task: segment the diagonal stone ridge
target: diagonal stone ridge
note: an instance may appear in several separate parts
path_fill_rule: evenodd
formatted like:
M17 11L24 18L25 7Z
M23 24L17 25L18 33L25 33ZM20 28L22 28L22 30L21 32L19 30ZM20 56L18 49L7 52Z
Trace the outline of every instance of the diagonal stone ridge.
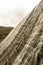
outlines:
M42 0L39 4L39 5L36 6L30 14L31 15L28 15L20 22L16 28L12 30L8 36L1 42L0 47L0 65L39 65L43 64L43 2Z

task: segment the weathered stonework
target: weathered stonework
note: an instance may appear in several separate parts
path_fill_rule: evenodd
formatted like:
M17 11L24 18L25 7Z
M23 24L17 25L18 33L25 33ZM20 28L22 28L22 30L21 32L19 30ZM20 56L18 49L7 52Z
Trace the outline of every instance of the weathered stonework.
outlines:
M23 19L20 24L15 28L17 29L13 29L9 36L4 40L2 42L0 46L0 65L39 65L43 64L43 1L41 1L38 6L36 6L33 10L30 15L25 18L24 17L24 21Z

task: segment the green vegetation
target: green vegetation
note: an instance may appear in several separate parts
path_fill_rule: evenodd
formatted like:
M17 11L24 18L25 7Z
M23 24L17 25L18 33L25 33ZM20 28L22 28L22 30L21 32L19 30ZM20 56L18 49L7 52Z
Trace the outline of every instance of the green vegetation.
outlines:
M1 27L0 25L0 41L1 41L10 33L13 28L14 27Z

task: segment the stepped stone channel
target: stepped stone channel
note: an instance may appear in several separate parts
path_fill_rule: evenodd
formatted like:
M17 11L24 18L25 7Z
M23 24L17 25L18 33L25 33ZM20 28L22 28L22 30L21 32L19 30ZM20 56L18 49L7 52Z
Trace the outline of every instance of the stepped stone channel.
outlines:
M30 14L31 15L28 15L20 22L16 28L12 30L9 34L0 44L0 65L42 65L43 63L43 0L39 3L40 4L36 6Z

